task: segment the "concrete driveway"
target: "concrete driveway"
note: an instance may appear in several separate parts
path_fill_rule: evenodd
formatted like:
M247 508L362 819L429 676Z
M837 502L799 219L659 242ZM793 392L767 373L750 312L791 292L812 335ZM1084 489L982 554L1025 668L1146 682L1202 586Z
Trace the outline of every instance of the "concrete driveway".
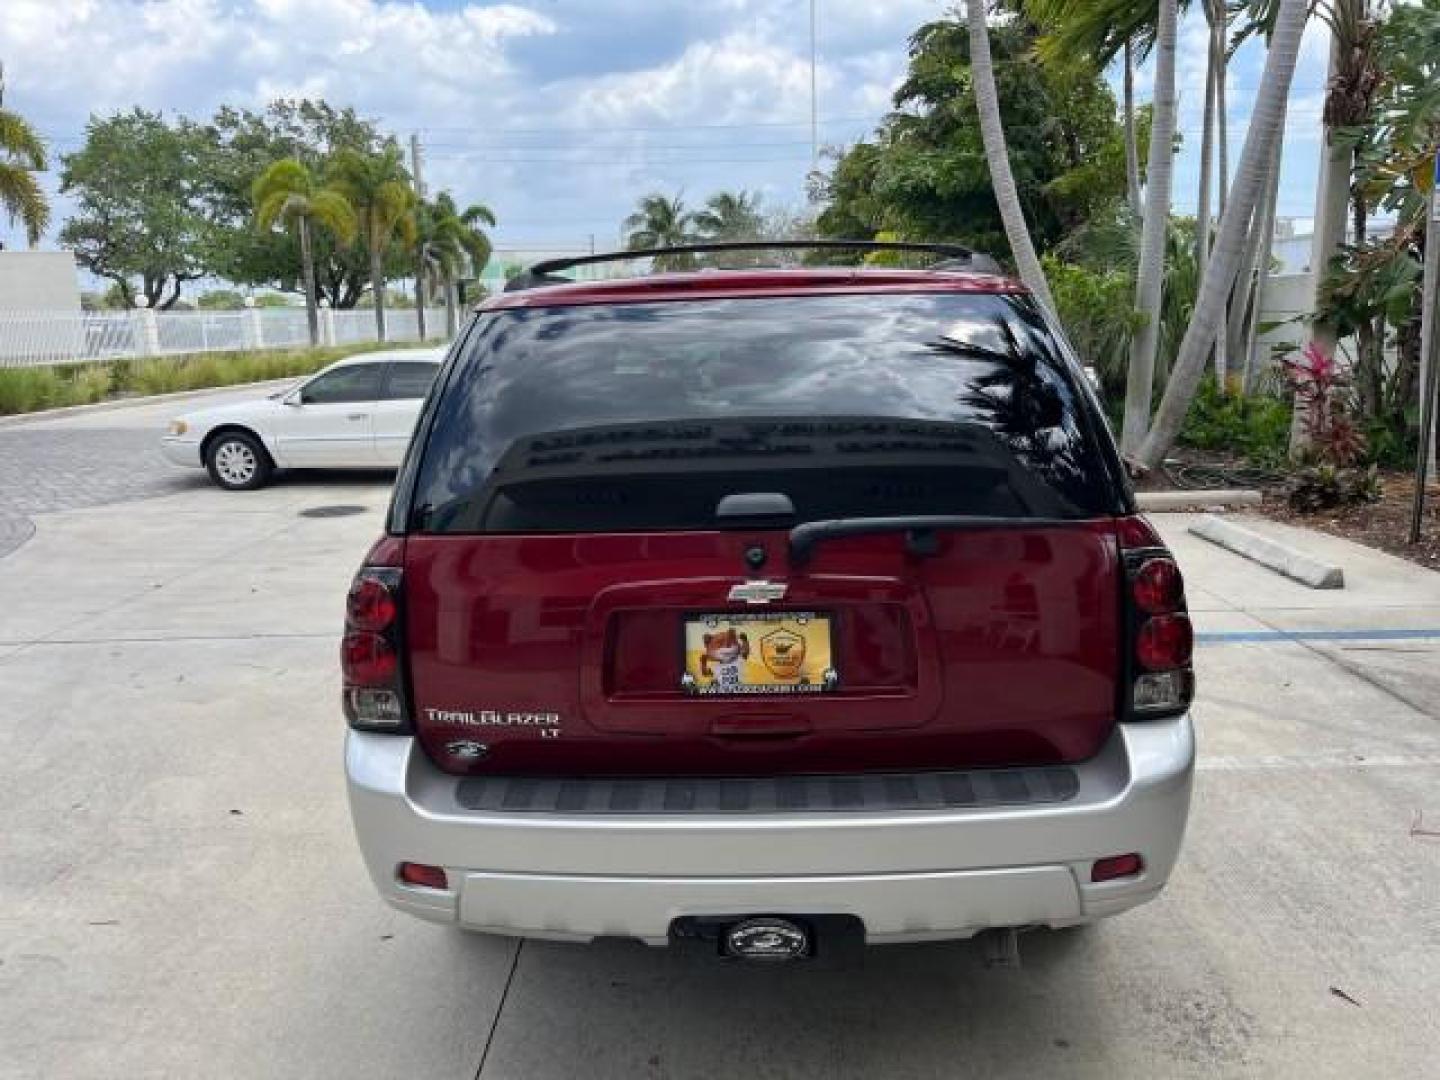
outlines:
M0 475L12 470L30 435L93 436L134 447L127 469L152 478L107 505L11 507L35 528L0 564L0 1077L639 1077L1434 1076L1440 1039L1440 576L1326 537L1309 541L1345 565L1349 589L1315 594L1185 535L1181 516L1159 522L1187 569L1200 640L1202 757L1187 849L1161 901L1086 932L1025 936L1020 971L986 971L973 944L887 947L783 969L728 966L698 955L620 943L581 947L487 939L415 922L382 907L364 874L344 807L335 643L348 576L379 529L388 483L374 478L289 481L255 494L227 495L163 466L145 447L174 406L150 406L5 428L0 434Z

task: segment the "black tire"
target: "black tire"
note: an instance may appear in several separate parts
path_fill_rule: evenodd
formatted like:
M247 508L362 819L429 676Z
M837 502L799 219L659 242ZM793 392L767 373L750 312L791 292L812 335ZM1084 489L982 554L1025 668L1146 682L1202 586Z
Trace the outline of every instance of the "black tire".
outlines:
M273 465L267 451L256 437L246 432L234 431L221 433L208 443L205 456L206 468L213 482L224 490L253 490L264 486L271 476Z

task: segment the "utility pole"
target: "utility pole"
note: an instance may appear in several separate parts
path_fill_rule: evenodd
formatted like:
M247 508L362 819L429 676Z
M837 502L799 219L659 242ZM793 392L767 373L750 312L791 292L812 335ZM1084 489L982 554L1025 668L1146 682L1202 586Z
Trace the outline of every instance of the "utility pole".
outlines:
M427 338L427 332L425 308L426 299L425 278L427 270L426 246L422 241L417 257L415 276L415 297L418 340L424 342ZM422 161L419 132L412 132L410 140L411 166L412 176L417 202L423 201L425 193L422 175Z
M1421 356L1421 389L1420 434L1417 458L1415 488L1408 542L1419 542L1424 511L1427 471L1434 468L1434 433L1436 418L1437 377L1440 373L1440 153L1436 154L1434 165L1425 234L1425 252L1422 297Z
M425 195L425 188L422 176L422 161L420 139L419 132L413 132L410 139L411 161L414 189L418 197L423 199Z
M809 0L810 66L811 141L812 147L811 172L818 171L818 122L817 67L816 0Z

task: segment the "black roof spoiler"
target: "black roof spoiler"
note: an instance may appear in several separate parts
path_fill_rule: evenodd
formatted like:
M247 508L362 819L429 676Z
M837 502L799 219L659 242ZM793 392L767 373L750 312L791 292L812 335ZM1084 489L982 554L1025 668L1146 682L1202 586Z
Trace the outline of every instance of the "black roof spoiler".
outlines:
M555 258L535 263L508 281L504 291L512 292L550 285L573 283L571 279L559 276L561 272L575 267L659 257L749 251L788 250L904 251L926 253L942 257L927 270L961 270L990 274L1001 273L998 264L990 257L958 244L900 241L812 239L795 240L716 241L657 248L626 250Z

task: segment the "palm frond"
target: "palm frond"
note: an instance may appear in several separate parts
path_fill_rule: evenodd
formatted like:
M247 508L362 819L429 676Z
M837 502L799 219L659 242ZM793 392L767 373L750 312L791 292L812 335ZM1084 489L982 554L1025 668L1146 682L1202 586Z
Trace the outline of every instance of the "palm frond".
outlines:
M288 225L294 217L308 212L308 202L305 198L283 190L273 190L263 196L256 209L256 222L259 229L264 232L272 229L277 221L283 222Z
M459 214L459 218L464 224L472 226L478 223L492 228L497 225L497 219L493 211L487 206L483 204L472 204Z
M298 160L287 158L275 161L256 177L251 186L251 197L257 208L275 193L309 195L315 185L309 170Z
M34 171L45 171L47 167L47 158L45 145L31 125L16 113L0 109L0 152L18 159L19 163Z
M1120 53L1127 41L1133 46L1137 63L1144 60L1153 44L1158 16L1156 0L1025 0L1025 11L1043 31L1035 49L1039 58L1050 67L1062 68L1085 60L1103 69ZM1181 10L1188 9L1188 2L1181 2Z
M12 224L18 220L24 228L28 244L33 247L38 243L50 222L50 207L42 189L31 171L21 166L0 162L0 207L5 210Z
M358 230L358 223L354 209L344 195L331 187L318 191L310 200L310 216L334 237L341 247L349 247L355 240Z

